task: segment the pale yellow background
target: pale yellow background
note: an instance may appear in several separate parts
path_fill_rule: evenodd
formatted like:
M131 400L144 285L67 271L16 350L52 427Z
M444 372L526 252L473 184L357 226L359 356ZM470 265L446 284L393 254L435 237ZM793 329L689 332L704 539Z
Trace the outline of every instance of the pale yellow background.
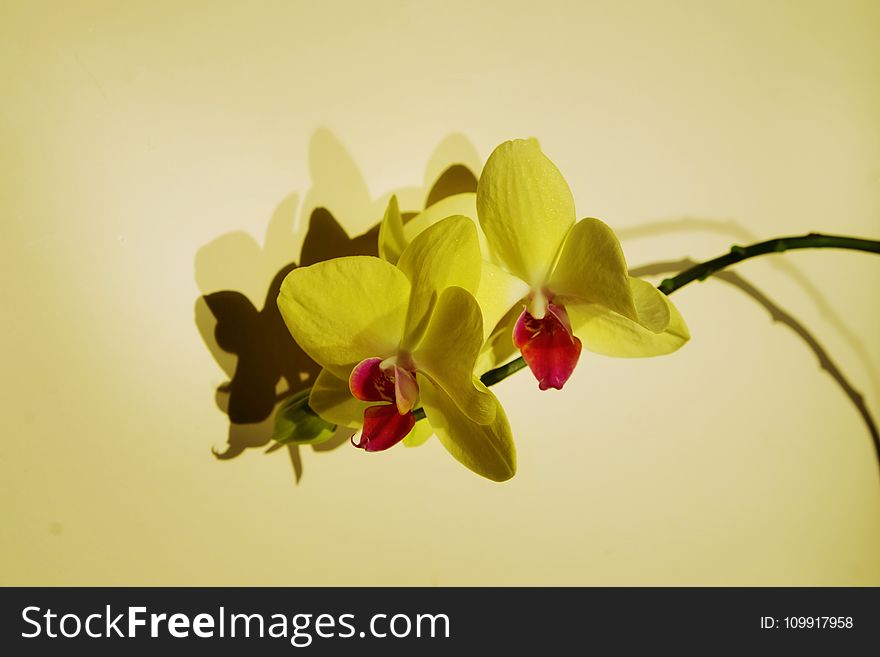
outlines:
M868 432L855 410L803 341L740 291L717 280L691 286L673 297L692 327L693 342L673 357L625 362L586 354L564 393L541 393L525 372L497 387L518 440L519 474L500 486L463 470L437 443L370 456L344 445L332 451L301 450L302 480L297 486L288 450L249 449L237 459L217 461L230 427L214 396L227 376L201 338L193 310L199 294L224 289L244 291L260 307L272 274L298 254L311 209L325 204L353 236L375 223L390 192L401 191L404 207L416 210L439 171L458 160L478 168L498 142L534 134L569 179L581 214L600 216L619 230L630 265L719 254L736 242L815 230L880 237L880 5L876 2L159 2L0 2L0 264L2 441L0 445L0 584L880 584L880 477ZM746 263L737 270L809 328L874 412L880 414L880 259L865 253L797 252ZM199 250L235 230L225 240L229 257L196 270ZM272 214L279 232L262 248Z

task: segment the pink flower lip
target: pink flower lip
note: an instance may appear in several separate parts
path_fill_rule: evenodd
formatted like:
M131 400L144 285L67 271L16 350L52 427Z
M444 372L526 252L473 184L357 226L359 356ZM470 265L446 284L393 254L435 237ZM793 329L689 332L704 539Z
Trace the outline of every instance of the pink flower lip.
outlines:
M364 425L357 442L352 438L352 444L356 447L372 452L386 450L402 440L413 428L416 421L412 411L419 398L419 390L414 370L404 368L391 361L376 357L363 360L352 370L349 379L349 389L354 397L364 402L381 402L364 409Z
M380 367L384 359L376 357L366 359L360 362L352 371L349 378L349 388L353 396L361 401L376 402L383 401L390 402L395 400L395 385L393 373Z
M581 341L573 335L570 321L565 306L551 302L547 307L547 311L543 318L537 320L525 308L517 321L513 331L513 341L539 383L539 389L544 390L551 388L561 389L570 377L578 362L582 347Z
M364 425L357 443L354 439L358 434L353 435L351 441L355 447L361 448L368 452L384 451L401 441L413 428L416 421L411 411L401 415L393 404L383 404L368 407L364 414Z

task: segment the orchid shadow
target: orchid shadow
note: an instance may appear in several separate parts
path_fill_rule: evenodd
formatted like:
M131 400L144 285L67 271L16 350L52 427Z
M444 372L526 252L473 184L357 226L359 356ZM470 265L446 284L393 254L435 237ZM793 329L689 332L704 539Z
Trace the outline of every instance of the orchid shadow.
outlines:
M262 246L245 231L228 232L200 249L195 258L196 279L202 294L195 302L195 323L205 345L227 378L214 389L214 403L227 416L229 424L224 447L213 449L217 460L230 461L253 449L269 454L283 448L288 452L297 484L304 474L302 447L291 444L284 446L272 440L275 411L283 400L311 386L320 369L293 340L275 304L284 278L294 269L339 257L357 255L378 255L378 221L391 193L377 199L370 197L364 178L343 145L324 128L313 135L309 157L313 183L300 208L299 197L293 193L282 201L270 219ZM395 190L402 202L419 210L453 194L475 191L477 180L471 168L478 158L468 140L456 134L441 141L428 163L425 188ZM342 429L325 443L311 446L313 452L328 452L346 443L351 431ZM330 208L321 204L333 202L353 219L345 223L362 228L353 238ZM297 246L296 221L298 210L308 217L306 232ZM299 245L299 259L291 258Z

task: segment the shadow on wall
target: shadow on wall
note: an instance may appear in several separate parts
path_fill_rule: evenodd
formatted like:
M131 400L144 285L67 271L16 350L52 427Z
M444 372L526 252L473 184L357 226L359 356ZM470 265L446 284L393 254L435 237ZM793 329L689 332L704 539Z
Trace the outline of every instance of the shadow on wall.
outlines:
M284 199L270 218L263 246L244 231L223 235L200 249L195 258L196 281L202 294L195 303L195 322L204 342L228 378L215 390L216 405L228 416L229 426L225 448L213 452L220 461L236 458L249 449L266 448L267 454L283 447L271 441L275 409L282 400L312 385L320 369L295 343L284 324L275 302L285 276L298 266L306 266L337 257L353 255L377 255L378 224L392 191L378 199L371 198L364 178L343 145L326 129L318 130L311 140L309 158L312 188L307 192L301 210L295 193ZM403 208L416 208L416 212L452 194L476 191L474 170L480 164L474 148L463 136L453 134L442 141L429 159L424 187L395 190ZM330 451L347 441L350 431L342 428L330 441L310 447L317 452ZM287 445L297 483L304 473L300 446ZM351 229L365 231L352 238L335 216L341 217ZM305 235L296 231L301 224L306 224ZM297 250L300 254L298 263L291 260Z
M861 392L854 387L850 380L831 357L826 349L806 327L803 323L782 308L759 289L734 271L719 271L712 278L725 282L739 289L767 311L772 320L788 327L803 341L817 358L820 368L828 373L848 398L860 416L872 440L875 454L880 465L880 432ZM660 275L674 275L697 264L695 260L684 259L679 261L654 263L629 270L632 276L640 277Z
M765 293L734 271L728 270L717 273L711 277L738 288L768 312L772 321L788 327L802 340L815 356L821 370L827 373L847 397L862 420L871 438L876 456L880 465L880 431L862 392L854 386L852 376L844 373L826 349L803 323L768 297ZM845 322L806 274L787 257L769 257L767 261L794 281L813 302L821 314L845 341L858 357L875 393L880 389L880 379L864 344ZM759 241L768 236L755 236L734 220L722 221L691 217L656 221L616 230L618 237L623 240L678 233L710 232L727 235L743 244ZM679 261L657 262L631 269L632 276L673 275L696 264L694 260L684 259Z
M219 460L235 459L249 449L263 449L270 454L283 446L271 442L274 412L281 400L310 386L320 369L290 337L275 303L283 279L292 269L341 256L377 254L378 223L392 193L397 194L402 208L420 210L452 194L475 191L480 160L470 142L462 135L451 135L442 141L428 160L423 186L395 190L372 199L362 174L342 144L326 128L316 132L310 143L309 160L312 183L301 205L295 193L283 199L270 219L262 246L244 231L225 234L200 249L195 258L195 276L201 294L195 305L195 322L204 342L228 379L215 390L215 404L228 416L229 424L225 448L213 452ZM772 318L788 326L809 346L823 370L828 371L859 412L880 455L877 427L862 397L804 324L772 302L756 287L729 271L716 276L742 290L770 313ZM677 232L716 231L747 242L755 239L736 223L691 218L648 223L616 231L622 240ZM864 347L825 301L806 276L789 263L774 259L807 293L854 350L863 354ZM678 272L693 262L684 260L649 264L631 270L636 277ZM346 442L351 430L341 430L328 442L310 447L315 452L328 452ZM296 482L303 476L302 447L287 445Z

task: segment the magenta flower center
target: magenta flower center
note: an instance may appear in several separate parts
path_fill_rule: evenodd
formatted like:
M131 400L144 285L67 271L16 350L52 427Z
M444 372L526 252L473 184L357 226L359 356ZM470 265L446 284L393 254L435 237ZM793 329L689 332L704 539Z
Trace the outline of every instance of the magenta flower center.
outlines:
M353 396L361 401L378 403L366 408L364 414L364 424L358 443L352 437L352 444L367 451L381 451L389 448L402 440L414 428L415 420L412 410L418 400L419 390L414 368L407 358L382 359L377 357L363 360L353 369L349 378L349 388Z
M570 321L564 306L550 302L543 317L539 320L529 313L528 308L524 309L514 328L513 341L539 383L539 389L544 390L550 388L561 389L572 373L579 359L582 346L581 341L573 335Z

